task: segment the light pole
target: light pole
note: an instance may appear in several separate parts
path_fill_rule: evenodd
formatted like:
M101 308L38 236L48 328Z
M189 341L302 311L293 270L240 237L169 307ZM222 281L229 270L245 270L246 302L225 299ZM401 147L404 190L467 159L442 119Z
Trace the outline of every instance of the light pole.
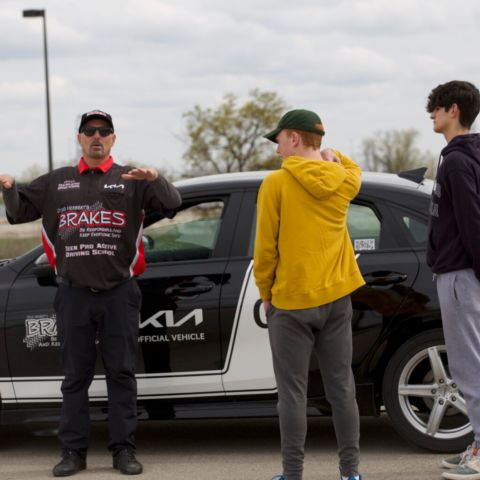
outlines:
M47 128L48 154L48 168L49 172L53 170L52 151L51 132L50 109L49 81L48 66L47 42L46 25L46 11L43 9L40 10L36 9L30 9L28 10L23 10L23 17L42 17L43 21L43 32L44 54L45 77L46 93Z

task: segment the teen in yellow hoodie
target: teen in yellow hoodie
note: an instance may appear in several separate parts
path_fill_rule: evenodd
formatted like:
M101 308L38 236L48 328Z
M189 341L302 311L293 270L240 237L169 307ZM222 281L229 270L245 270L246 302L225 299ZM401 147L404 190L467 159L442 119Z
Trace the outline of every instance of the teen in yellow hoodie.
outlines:
M255 276L262 300L271 300L276 307L286 309L305 309L329 303L348 294L365 283L355 260L355 255L346 227L347 213L350 202L357 194L360 184L361 170L353 161L339 152L335 151L341 163L310 159L297 156L289 156L282 162L282 167L265 178L258 196L258 218L256 235Z
M264 137L278 144L277 153L284 158L281 168L265 178L259 191L257 205L257 225L254 258L254 275L267 315L269 334L279 398L278 407L282 445L283 473L273 478L277 480L301 480L306 432L306 401L309 363L312 351L318 359L327 397L331 405L339 449L341 475L343 479L358 480L359 448L359 422L351 364L352 352L351 323L352 308L349 294L364 284L347 229L347 214L350 202L357 195L361 181L361 170L356 163L336 150L319 151L324 132L322 122L316 113L306 110L293 110L284 115L276 128Z

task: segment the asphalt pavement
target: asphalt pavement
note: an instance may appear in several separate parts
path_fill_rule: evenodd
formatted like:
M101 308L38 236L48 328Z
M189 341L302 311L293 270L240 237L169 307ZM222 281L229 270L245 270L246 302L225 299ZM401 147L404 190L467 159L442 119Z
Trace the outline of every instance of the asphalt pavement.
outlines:
M230 420L190 420L141 422L137 433L138 459L144 464L144 473L136 478L140 480L270 480L274 473L281 472L277 419L234 419ZM362 418L361 427L362 471L364 480L421 480L440 479L443 470L439 466L443 455L429 452L416 447L399 437L393 429L387 417L377 418ZM26 424L18 426L0 426L0 480L39 480L53 478L51 471L53 466L59 459L59 445L55 435L55 424ZM306 451L304 480L338 480L337 462L334 432L329 418L314 418L309 421L309 430ZM92 426L91 445L88 456L88 468L72 477L79 480L101 480L126 478L111 467L111 457L106 447L108 440L108 431L106 423L97 423Z

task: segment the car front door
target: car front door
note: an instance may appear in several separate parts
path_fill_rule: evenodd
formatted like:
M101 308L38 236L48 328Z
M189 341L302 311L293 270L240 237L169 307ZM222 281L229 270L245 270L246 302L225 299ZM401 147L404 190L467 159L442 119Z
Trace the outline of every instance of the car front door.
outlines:
M5 314L5 345L17 403L38 403L59 402L61 398L60 391L60 386L63 375L60 362L60 350L57 336L56 321L53 306L54 298L57 290L53 270L48 264L45 254L41 253L41 249L37 249L35 253L27 254L29 260L18 273L11 283Z
M229 251L233 236L232 225L240 205L241 194L224 194L204 196L192 193L184 196L182 208L172 220L162 219L145 228L145 252L148 268L138 281L143 294L139 339L139 362L137 368L138 390L139 401L177 397L224 396L221 379L222 361L221 334L219 313L220 303L220 293L226 280L225 271Z
M151 225L145 228L144 247L147 269L138 281L143 294L141 317L139 321L139 345L137 363L138 397L140 401L177 397L220 396L224 394L221 379L222 362L219 317L220 294L233 234L233 227L242 195L233 193L205 196L192 193L186 195L181 209L172 220L150 217ZM57 403L61 401L60 385L63 377L53 304L57 288L53 272L42 255L28 265L17 277L10 288L6 310L5 342L16 398L19 403ZM103 368L99 355L94 378L89 391L90 399L101 401L107 399Z

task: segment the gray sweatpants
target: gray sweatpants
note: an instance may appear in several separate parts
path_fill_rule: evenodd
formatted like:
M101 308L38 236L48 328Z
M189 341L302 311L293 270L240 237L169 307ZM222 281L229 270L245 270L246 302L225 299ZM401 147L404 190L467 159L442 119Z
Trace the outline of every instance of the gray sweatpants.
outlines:
M359 454L359 415L355 395L355 385L351 367L352 355L352 338L351 325L352 309L350 297L346 296L332 303L314 308L298 310L284 310L271 306L267 313L268 328L278 392L278 410L280 425L283 472L286 480L301 480L303 472L304 448L307 429L306 408L309 365L312 351L317 358L325 389L327 399L331 405L340 461L340 471L346 476L358 474Z
M473 429L476 443L480 445L480 284L472 269L465 269L437 275L437 289L440 303L444 333L446 343L449 366L452 376L464 396L468 413Z

